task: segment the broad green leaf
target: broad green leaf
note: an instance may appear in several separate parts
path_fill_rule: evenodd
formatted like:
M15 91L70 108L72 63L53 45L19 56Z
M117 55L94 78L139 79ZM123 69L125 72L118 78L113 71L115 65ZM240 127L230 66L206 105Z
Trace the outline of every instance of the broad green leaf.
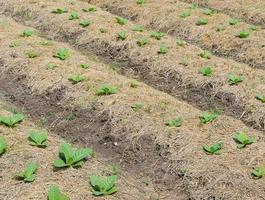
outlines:
M31 174L31 175L25 178L24 181L27 182L33 182L36 178L36 174Z
M73 162L74 152L72 147L71 144L67 143L63 143L62 145L61 143L60 150L60 154L62 154L65 160L66 164L67 164L71 165Z
M78 162L89 156L92 156L93 154L93 153L92 149L86 148L81 148L76 150L75 151L73 156L74 160L73 158L74 163Z
M25 117L21 114L14 114L11 116L5 116L1 115L0 118L0 124L3 124L9 127L13 127L17 124L21 122L24 118Z
M60 187L53 185L55 186L51 186L48 192L48 200L68 200L68 197L64 194L62 194L59 188Z
M246 135L247 134L241 131L236 133L235 134L233 137L233 138L238 144L238 148L240 149L246 147L248 145L252 144L254 142L254 138L252 136L252 138Z
M183 121L184 120L180 117L178 117L172 120L167 121L165 124L170 127L180 127L182 125Z
M7 146L6 142L4 138L0 136L0 154L1 156L4 152L5 153Z
M223 144L224 143L220 142L218 143L214 143L214 144L210 146L206 145L203 146L203 148L206 153L219 155L220 153L221 148L222 150Z
M46 132L39 132L39 133L37 132L32 130L30 133L29 139L30 139L31 142L32 140L32 145L38 146L39 147L44 147L46 146L47 134Z
M34 174L37 169L37 163L34 161L32 162L28 165L27 165L26 169L24 173L25 178L29 178L30 177Z
M212 111L208 112L204 112L199 116L200 122L200 123L205 124L211 122L219 116L219 112L215 111Z
M103 186L104 184L104 187L105 191L109 191L112 187L113 188L117 179L117 176L115 175L114 175L107 177L106 180L105 179Z
M70 53L68 49L66 48L60 48L60 50L59 48L53 56L54 57L58 58L62 60L64 60L70 56Z
M58 168L59 168L65 167L70 166L63 161L65 160L59 159L58 159L54 161L53 165Z
M258 178L262 178L264 176L265 170L263 166L259 166L261 167L257 167L257 168L253 170L251 174L255 177Z
M96 94L99 96L106 95L116 94L118 92L118 88L116 87L111 86L107 85L103 85L97 90Z

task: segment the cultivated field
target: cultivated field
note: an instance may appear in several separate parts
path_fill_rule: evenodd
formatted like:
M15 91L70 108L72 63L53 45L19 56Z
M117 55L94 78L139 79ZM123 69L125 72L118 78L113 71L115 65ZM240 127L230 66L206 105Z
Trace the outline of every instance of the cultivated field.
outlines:
M265 183L263 176L265 172L265 140L264 136L265 124L264 106L265 100L265 33L264 28L265 4L257 0L248 1L244 4L234 0L230 1L140 0L45 0L0 0L0 158L1 162L0 171L0 200L65 200L107 199L132 200L254 200L264 199Z

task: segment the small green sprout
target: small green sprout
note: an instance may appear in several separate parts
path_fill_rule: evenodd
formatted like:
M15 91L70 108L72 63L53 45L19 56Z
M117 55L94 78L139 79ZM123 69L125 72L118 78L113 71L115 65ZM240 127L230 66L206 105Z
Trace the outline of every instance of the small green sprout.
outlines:
M265 103L265 96L263 95L256 95L255 98L263 103Z
M218 155L222 153L220 152L223 147L223 143L221 142L218 143L215 143L210 146L206 145L203 146L203 150L208 154L213 154Z
M198 4L193 3L188 7L191 9L195 9L199 7Z
M89 7L81 9L85 12L96 12L98 10L94 7Z
M228 82L230 85L234 85L239 83L243 81L243 77L232 74L231 74L229 75L228 76Z
M47 132L37 132L33 130L31 132L30 130L29 140L31 145L33 146L42 147L42 148L47 146L47 136L48 138Z
M200 73L204 76L211 76L213 71L211 67L207 66L206 67L202 67L199 71L199 73Z
M96 94L99 96L106 95L116 94L118 92L118 88L116 87L111 86L107 85L103 85L97 90Z
M218 111L212 111L208 112L204 112L199 116L200 122L201 124L205 124L211 122L217 118L220 114Z
M126 32L123 30L119 32L118 35L118 39L121 40L125 40L126 38Z
M35 58L40 56L40 53L30 50L31 51L26 52L26 54L28 57L29 58Z
M127 24L127 20L125 18L121 17L116 17L116 20L118 24L123 25Z
M62 143L60 146L59 155L59 159L55 160L54 163L53 163L56 168L61 168L73 166L71 167L80 167L83 165L84 161L87 157L91 157L93 156L93 152L92 149L86 148L81 148L74 150L71 145L72 144L66 143Z
M11 48L13 48L19 46L19 43L16 41L12 42L9 44L10 49Z
M169 49L169 48L166 44L162 44L161 43L160 48L158 52L160 54L164 54L168 53Z
M143 104L139 103L135 103L137 104L134 104L130 107L134 110L132 111L138 111L143 108Z
M216 12L214 10L209 8L205 8L204 10L203 8L203 12L205 15L209 15L211 16Z
M33 35L33 31L31 29L25 28L27 29L24 29L21 35L23 37L29 37Z
M69 11L65 8L55 8L57 9L53 9L52 12L52 13L57 14L61 14L66 13Z
M212 55L211 52L205 50L205 51L202 52L198 55L201 57L206 59L210 59Z
M83 27L84 28L90 25L91 24L90 20L81 20L79 23L79 25Z
M260 28L254 25L252 25L248 28L253 31L258 31L259 29Z
M36 175L35 173L37 169L37 163L34 161L33 161L27 165L25 170L21 172L20 172L16 175L16 179L19 180L23 180L25 182L32 182L36 179Z
M142 5L146 3L146 0L137 0L137 4L140 5Z
M6 152L7 146L6 142L4 138L5 137L0 136L0 156Z
M204 18L199 18L199 19L196 24L196 25L200 26L203 25L207 25L208 24L208 20Z
M142 46L141 47L146 45L148 43L148 39L145 37L142 38L138 40L137 41L138 46Z
M190 12L184 11L185 12L181 12L179 15L180 17L185 18L190 16L191 15Z
M229 24L233 26L237 24L238 24L239 20L235 18L231 18L233 19L230 19Z
M85 69L91 68L90 67L90 65L88 64L83 63L85 64L80 64L79 67Z
M165 34L166 33L153 31L151 33L151 37L152 37L158 40L162 40L161 39Z
M221 25L217 27L216 30L217 32L221 32L225 30L226 29L225 26Z
M234 140L238 143L237 148L241 149L246 147L248 145L252 144L254 141L254 137L250 138L252 137L247 136L245 132L240 131L240 132L235 133L235 135L233 137Z
M104 28L100 28L99 31L102 33L107 33L108 31L108 30Z
M130 83L130 87L133 88L137 88L138 86L138 82L136 80L132 80Z
M76 74L71 76L67 79L73 83L71 84L76 84L85 80L86 78L80 75L78 75Z
M177 117L177 118L170 120L168 120L165 124L170 127L179 127L183 124L183 120L182 117Z
M39 43L44 46L51 45L51 41L47 40L43 40Z
M110 195L117 192L117 189L115 185L117 178L117 176L116 175L112 175L106 178L107 179L102 179L101 177L93 175L93 176L90 177L90 183L92 187L92 194L95 196Z
M74 11L70 14L69 19L70 20L80 19L79 18L79 16L77 12L75 11Z
M19 123L23 121L24 117L22 114L21 114L16 113L16 114L11 115L13 116L6 116L0 115L0 124L2 124L8 127L14 127Z
M48 69L53 70L58 67L60 67L56 64L52 63L48 63L47 68Z
M140 25L134 25L132 28L133 31L138 32L143 32L144 30L144 28Z
M239 32L239 34L235 35L240 38L245 38L249 37L250 33L246 30L243 30Z
M177 39L176 42L176 43L178 46L182 46L182 47L186 45L186 42L185 41L181 39Z
M55 186L51 186L49 189L48 194L48 200L69 200L69 198L67 197L68 196L62 193L61 192L59 188L60 187L53 185Z
M64 60L68 58L70 55L70 53L68 49L66 48L61 48L57 50L56 53L52 56L58 58L61 60Z
M251 175L254 177L258 179L263 177L265 172L265 170L263 166L260 166L258 167L252 171Z

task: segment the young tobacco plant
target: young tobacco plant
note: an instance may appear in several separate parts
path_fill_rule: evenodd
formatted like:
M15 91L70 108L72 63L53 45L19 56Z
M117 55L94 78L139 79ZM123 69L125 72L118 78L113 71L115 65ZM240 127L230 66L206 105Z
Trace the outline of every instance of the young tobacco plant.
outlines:
M51 186L49 189L48 194L48 200L69 200L69 199L65 194L61 193L60 189L58 188L60 187L53 185L55 186Z
M234 18L232 18L229 22L229 24L233 26L237 24L239 21L238 19Z
M23 37L29 37L33 35L33 31L31 29L25 28L27 29L24 29L21 35Z
M144 30L144 28L140 25L134 25L132 28L133 31L138 32L143 32Z
M235 35L240 38L245 38L249 37L250 34L249 31L245 30L243 30L238 33L240 34Z
M183 124L183 120L182 117L177 117L177 118L170 120L168 120L165 124L170 127L179 127Z
M31 51L26 52L26 54L28 57L29 58L35 58L40 56L40 53L36 52L31 50Z
M203 146L203 150L208 154L213 154L218 155L222 153L220 152L223 147L223 143L221 142L217 143L215 143L210 146L207 145L207 144Z
M73 75L68 78L68 80L72 82L72 84L76 84L85 80L86 78L80 75L76 74L77 75Z
M162 44L161 43L160 48L158 52L160 54L164 54L168 53L169 49L169 48L166 44Z
M88 64L80 64L79 67L85 69L91 68L90 67L90 65Z
M183 12L182 12L178 15L182 18L185 18L190 16L191 15L190 12L185 11Z
M209 8L205 8L204 10L203 8L203 13L206 15L212 16L215 12L214 10Z
M126 32L123 30L124 31L120 31L118 34L118 39L121 40L125 40L126 38Z
M252 171L251 175L256 178L258 179L263 177L265 173L265 170L263 166L260 166L256 168Z
M57 14L61 14L66 13L69 11L65 8L56 8L52 10L52 13Z
M62 143L60 146L59 153L59 157L61 157L53 162L55 163L53 163L56 168L61 168L73 166L71 167L80 167L83 165L85 158L94 156L93 155L93 153L92 149L88 148L82 148L76 149L74 150L71 145L72 144L66 143Z
M148 42L148 39L145 37L142 38L137 41L138 46L143 47L141 46L145 46Z
M25 182L32 182L36 179L36 175L35 173L37 169L37 163L34 161L33 161L27 165L25 170L21 172L20 172L16 175L16 179L19 180L23 180Z
M176 43L177 45L182 47L186 45L186 42L184 40L178 39L177 38Z
M210 59L212 55L211 54L209 51L203 51L203 52L199 54L199 56L206 59Z
M89 7L81 9L85 12L96 12L98 10L94 7Z
M134 112L138 111L143 108L143 104L139 103L135 103L137 104L134 104L130 107L134 110L132 111L136 111Z
M103 85L97 90L96 95L100 96L104 95L108 95L115 94L118 92L118 88L116 87L111 86L107 85Z
M161 39L165 34L166 33L153 31L151 33L151 37L152 37L158 40L162 40Z
M0 136L0 156L6 152L7 145L5 140L4 137Z
M211 76L213 71L211 67L207 66L206 67L202 67L199 71L199 73L200 73L204 76Z
M146 3L146 0L137 0L137 2L135 2L139 5L142 5Z
M19 123L23 121L24 117L22 114L16 113L16 114L11 115L13 116L6 116L0 115L0 124L2 124L9 127L14 127Z
M83 27L84 28L90 25L92 23L88 20L81 20L79 23L79 25Z
M58 65L53 63L48 63L47 68L48 69L53 70L58 67Z
M218 111L212 111L208 112L204 112L199 116L200 122L201 124L205 124L211 122L217 118L220 114Z
M243 81L243 77L232 74L231 73L228 77L228 82L230 85L234 85L239 83Z
M237 148L241 149L246 147L248 145L252 144L254 141L254 137L250 137L244 132L241 131L236 133L235 134L233 137L234 140L238 143Z
M43 148L47 146L47 138L48 136L46 132L38 132L33 130L31 131L30 132L29 138L30 144L30 145L39 147Z
M255 98L260 101L260 102L265 103L265 96L263 95L256 95Z
M77 12L75 11L74 11L70 14L69 19L70 20L80 19L79 18L79 16Z
M204 18L199 18L199 19L196 24L196 25L200 26L203 25L207 25L208 24L208 20Z
M125 18L121 17L116 17L116 20L118 24L123 25L127 24L127 20Z
M104 179L98 176L93 175L93 176L90 177L90 183L92 187L92 194L95 196L109 195L113 194L117 192L117 189L115 185L116 183L117 177L116 175L112 175Z
M61 60L64 60L68 58L70 55L70 53L68 49L66 48L61 48L57 50L56 53L52 56L58 58Z

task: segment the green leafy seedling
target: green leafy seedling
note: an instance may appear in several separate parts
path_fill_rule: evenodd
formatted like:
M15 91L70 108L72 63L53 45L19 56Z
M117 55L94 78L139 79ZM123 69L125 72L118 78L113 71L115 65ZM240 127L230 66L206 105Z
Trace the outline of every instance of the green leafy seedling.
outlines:
M255 98L263 103L265 103L265 96L263 95L256 95Z
M203 52L199 54L199 56L206 59L210 59L212 55L209 51L203 51Z
M170 120L168 120L165 124L170 127L179 127L183 124L183 120L182 117L177 117L177 118Z
M57 50L56 53L52 56L58 58L61 60L64 60L68 58L70 55L70 53L68 49L66 48L61 48Z
M62 143L60 146L59 152L59 156L60 158L54 161L53 165L57 168L61 168L73 166L71 167L80 167L83 165L85 158L94 156L93 155L93 153L92 149L88 148L81 148L74 150L71 145L72 144L66 143Z
M13 43L12 41L9 45L10 48L13 48L19 46L19 42L15 41Z
M233 19L230 19L229 24L233 26L237 24L238 24L239 20L235 18L231 18Z
M103 85L97 90L96 94L99 96L106 95L116 94L118 92L118 88L116 87L111 86L107 85Z
M221 142L217 143L212 144L214 145L208 146L207 144L203 146L203 150L208 154L213 154L218 155L222 153L220 152L223 147L223 143Z
M89 7L81 9L85 12L96 12L98 10L94 7Z
M212 111L208 112L204 112L199 116L200 122L201 124L205 124L211 122L217 118L220 114L218 111Z
M136 80L132 80L130 83L130 87L133 88L137 88L138 86L138 82Z
M204 67L203 67L198 71L204 76L211 76L213 72L212 68L208 66Z
M90 67L90 65L88 64L80 64L79 67L85 69L91 68Z
M200 26L203 25L207 25L208 24L208 20L204 18L199 18L199 19L196 24L196 25Z
M70 14L69 19L70 20L80 19L79 18L79 16L77 12L75 11L74 11Z
M158 40L162 40L161 39L165 34L166 33L153 31L151 33L151 37L152 37Z
M42 148L47 146L47 138L48 136L46 132L37 132L33 130L31 132L30 130L29 140L31 145L35 146L40 147Z
M254 141L254 137L250 138L252 137L246 136L248 135L244 132L241 131L236 133L235 134L233 137L234 140L238 143L237 148L241 149L246 147L248 145L252 144Z
M143 47L141 46L145 46L148 42L148 39L145 37L142 38L137 41L138 46Z
M185 18L190 16L191 15L190 12L184 11L185 12L181 12L179 15L180 17Z
M194 3L193 3L188 7L191 9L195 9L199 7L198 4Z
M0 156L6 152L7 146L5 139L1 136L0 137Z
M118 24L123 25L127 24L127 20L125 18L121 17L116 17L116 20Z
M176 43L178 46L182 46L182 47L186 45L186 42L184 40L178 39L177 38Z
M31 29L25 28L27 29L24 29L21 35L23 37L29 37L33 35L33 31Z
M57 9L53 9L52 12L52 13L57 14L61 14L66 13L69 11L65 8L55 8Z
M42 40L40 43L41 45L46 46L51 45L51 41L47 40Z
M130 107L134 110L132 111L138 111L143 108L143 104L139 103L135 103L137 104L134 104Z
M95 196L109 195L113 194L117 192L117 189L115 185L116 183L117 177L116 175L112 175L104 179L98 176L92 175L94 176L90 176L90 183L92 187L92 194Z
M21 172L20 172L16 175L16 179L19 180L23 180L25 182L32 182L36 179L36 175L35 173L37 169L37 163L34 161L33 161L27 165L25 170Z
M53 63L48 63L47 68L48 69L53 70L58 67L58 65Z
M48 200L69 200L69 199L65 194L61 193L60 189L58 188L60 187L53 185L55 186L51 186L49 189L48 194Z
M254 25L252 25L248 28L253 31L258 31L259 29L260 28Z
M263 166L259 166L261 167L258 167L252 171L251 175L256 178L258 179L263 177L265 172L265 170Z
M224 25L221 25L217 27L216 30L217 32L221 32L225 30L226 29Z
M23 121L24 117L22 114L20 114L16 113L18 114L14 114L11 116L6 116L0 115L0 124L2 124L9 127L14 127L19 123Z
M245 38L249 37L250 34L249 31L245 30L243 30L238 33L240 34L235 35L240 38Z
M134 25L132 28L133 31L138 32L143 32L144 30L144 28L140 25Z
M209 8L205 8L204 10L203 8L203 12L205 15L209 15L211 16L216 12L214 10Z
M83 27L84 28L90 25L92 23L88 20L81 20L79 23L79 25Z
M146 3L146 0L137 0L137 2L135 2L139 5L142 5Z
M239 83L243 81L243 77L232 74L231 73L228 77L228 82L230 85L234 85Z
M169 49L169 48L166 44L162 44L161 43L160 48L158 52L160 54L164 54L168 53Z
M80 75L76 75L78 74L74 75L73 75L68 78L68 80L72 82L72 84L76 84L85 80L86 78Z
M35 58L40 56L40 53L36 52L31 50L31 51L26 52L26 54L28 57L29 58Z
M118 34L118 39L121 40L125 40L126 38L126 32L123 30L124 31L120 31Z

